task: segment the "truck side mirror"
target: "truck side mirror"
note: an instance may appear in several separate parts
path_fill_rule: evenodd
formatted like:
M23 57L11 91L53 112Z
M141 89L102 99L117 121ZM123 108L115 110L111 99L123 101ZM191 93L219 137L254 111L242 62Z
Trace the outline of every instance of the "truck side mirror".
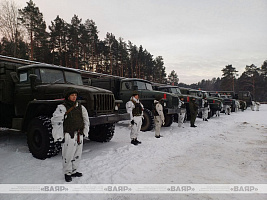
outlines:
M37 75L35 74L30 74L29 77L32 90L36 90L37 88L36 87L36 83Z
M16 72L10 72L10 77L11 75L12 80L15 84L19 82L19 80L18 76Z
M83 79L83 84L91 86L92 85L92 81L89 77L88 79Z

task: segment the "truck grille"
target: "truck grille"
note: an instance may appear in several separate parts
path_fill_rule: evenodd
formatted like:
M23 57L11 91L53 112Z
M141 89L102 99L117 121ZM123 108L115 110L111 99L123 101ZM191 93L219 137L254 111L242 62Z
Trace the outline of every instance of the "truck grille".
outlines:
M94 97L94 103L95 101L94 108L95 114L106 114L111 113L113 112L114 104L114 96L111 94L95 94Z

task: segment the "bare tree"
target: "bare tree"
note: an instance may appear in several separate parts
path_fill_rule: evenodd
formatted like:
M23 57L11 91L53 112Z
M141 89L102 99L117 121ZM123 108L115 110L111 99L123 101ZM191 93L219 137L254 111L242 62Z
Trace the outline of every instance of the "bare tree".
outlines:
M21 31L21 28L18 22L18 9L16 5L12 0L10 1L4 0L1 5L0 12L0 30L3 38L6 38L10 43L14 44L14 46L13 51L15 57L16 55L17 43L19 39Z

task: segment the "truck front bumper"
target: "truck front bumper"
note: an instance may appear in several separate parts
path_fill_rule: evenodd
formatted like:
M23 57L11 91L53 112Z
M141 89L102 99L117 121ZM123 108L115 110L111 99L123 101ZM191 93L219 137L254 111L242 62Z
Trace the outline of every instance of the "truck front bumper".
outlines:
M95 117L89 117L91 127L92 126L103 124L114 123L120 121L126 120L130 120L130 115L129 113L125 113L121 114L118 113L114 114L102 115Z

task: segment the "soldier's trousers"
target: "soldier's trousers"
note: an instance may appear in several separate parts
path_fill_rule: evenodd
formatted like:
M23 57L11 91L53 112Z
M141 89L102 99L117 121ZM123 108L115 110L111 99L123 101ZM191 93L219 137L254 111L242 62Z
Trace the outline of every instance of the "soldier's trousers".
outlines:
M65 133L65 141L62 146L62 155L63 169L63 173L66 174L70 175L76 173L80 162L82 153L83 145L83 137L84 136L80 135L80 144L77 143L77 138L78 140L77 133L76 131L74 137L75 138L71 138L69 133Z
M187 113L184 112L182 112L178 114L178 127L181 127L184 121L185 115Z
M160 130L163 122L161 118L159 117L161 116L156 116L154 117L155 127L155 136L160 136Z
M130 138L132 139L136 139L138 137L138 133L140 132L142 124L142 116L135 116L133 117L134 123L135 124L131 125L131 129Z
M194 113L192 114L191 115L190 123L192 127L195 123L195 122L197 115L197 113Z
M208 117L208 108L203 108L202 114L202 118L205 119L209 118Z

